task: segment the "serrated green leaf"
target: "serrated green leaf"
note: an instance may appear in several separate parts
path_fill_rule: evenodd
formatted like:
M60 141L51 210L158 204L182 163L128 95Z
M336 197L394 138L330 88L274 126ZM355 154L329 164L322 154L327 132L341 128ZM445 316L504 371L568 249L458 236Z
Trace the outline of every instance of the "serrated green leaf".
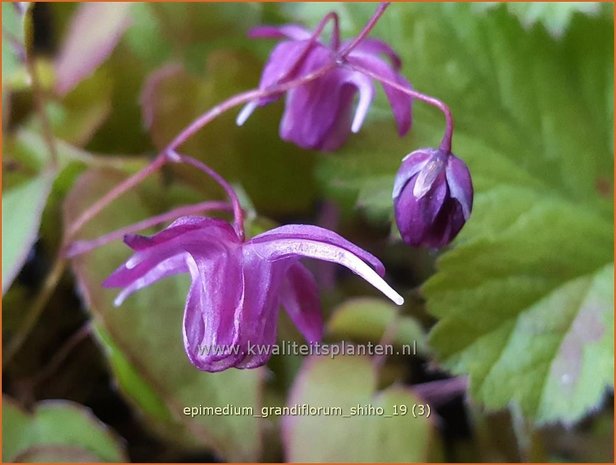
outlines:
M9 397L3 397L3 450L2 456L4 462L18 461L33 462L44 462L50 460L58 462L92 461L111 462L125 462L127 458L116 436L83 406L67 401L44 401L38 404L32 414L25 413Z
M440 98L451 107L456 123L453 151L470 165L476 193L474 211L454 248L443 255L437 273L425 287L429 311L440 319L430 340L440 359L457 373L470 375L472 394L489 408L502 408L513 399L521 404L522 410L537 421L575 420L596 406L611 383L605 352L596 361L601 387L548 403L534 387L548 380L546 364L554 361L557 351L541 354L507 358L508 373L516 373L523 385L516 396L503 380L510 378L498 370L501 350L531 309L549 319L564 318L552 303L561 289L565 296L584 290L576 280L590 279L612 261L613 211L613 36L612 13L594 16L573 15L563 37L554 41L543 28L526 29L507 10L508 6L498 5L476 15L476 6L459 4L413 5L392 4L387 14L399 25L382 33L403 56L406 74L415 88ZM403 155L419 148L438 144L444 124L439 113L415 101L414 124L410 137L397 140L387 107L378 107L370 123L337 156L321 160L317 173L327 193L346 200L353 194L364 209L370 209L368 218L391 218L393 208L384 200ZM608 347L610 322L607 318L599 347ZM576 386L583 390L591 375L581 369ZM611 311L605 301L601 312ZM566 328L561 328L560 338L566 337Z
M597 2L522 2L518 3L510 3L506 6L509 11L517 17L526 28L530 28L536 24L543 24L553 37L557 38L562 37L573 17L577 13L589 15L595 15L599 13L601 9L601 4ZM484 11L489 8L498 5L494 3L478 3L475 6L478 11Z
M186 276L164 280L134 295L119 308L113 308L113 299L117 291L102 288L101 282L127 258L129 249L118 241L74 260L73 265L83 297L96 324L101 342L113 341L105 347L121 390L144 414L149 426L170 442L176 442L189 450L212 450L220 457L231 461L256 460L261 451L260 424L258 419L248 415L215 416L203 414L187 415L184 410L202 406L223 407L229 404L240 407L250 407L257 411L260 407L263 376L261 370L230 370L220 373L207 373L199 371L190 364L184 351L182 335L182 318L188 285ZM105 210L83 229L81 238L94 237L151 215L144 197L152 204L165 204L162 200L154 201L156 190L151 188L146 191L133 191L124 195L121 201ZM85 172L67 198L65 206L65 220L68 224L83 210L124 178L118 172L107 170Z
M321 409L322 414L293 414L284 416L282 420L283 433L287 460L293 462L414 462L431 460L439 455L438 441L431 419L425 416L413 417L414 405L425 403L413 395L410 389L400 386L393 386L376 393L377 377L376 370L370 359L363 357L341 357L333 359L325 357L315 357L306 360L294 384L287 406L291 408L305 406L314 409Z
M431 334L430 342L443 362L456 373L471 375L470 392L490 409L503 408L512 402L518 403L525 414L541 423L558 420L573 422L599 403L613 378L613 355L610 350L613 338L612 292L611 265L606 265L611 259L612 226L602 218L553 198L538 201L532 191L502 188L493 190L477 198L477 215L466 234L470 239L442 256L438 264L439 272L424 285L429 310L440 320ZM584 330L594 335L587 339L583 337Z

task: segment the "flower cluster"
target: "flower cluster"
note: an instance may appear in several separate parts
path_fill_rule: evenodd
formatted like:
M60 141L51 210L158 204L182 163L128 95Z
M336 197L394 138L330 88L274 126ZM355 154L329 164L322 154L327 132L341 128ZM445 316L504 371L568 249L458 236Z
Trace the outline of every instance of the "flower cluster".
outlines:
M416 91L402 75L400 58L386 42L366 37L387 6L382 3L365 28L352 41L340 42L337 16L330 12L312 33L297 25L255 28L250 35L283 40L274 48L262 74L259 89L232 97L203 115L177 136L151 164L109 193L73 224L72 232L78 229L110 201L168 162L186 163L208 174L225 190L230 200L226 210L234 213L234 225L222 220L187 214L187 208L157 216L135 225L134 231L174 218L171 225L151 237L129 234L123 238L134 254L104 282L104 286L123 288L115 301L118 306L129 295L163 278L182 273L190 274L192 281L185 305L183 325L184 344L189 360L202 371L220 371L231 367L252 368L267 363L270 351L255 354L247 350L251 344L271 345L276 342L278 312L281 305L309 343L320 341L323 329L318 290L311 272L299 261L304 257L341 264L362 277L400 306L404 299L383 280L385 269L378 259L330 230L310 225L285 225L245 240L243 212L237 194L227 181L201 162L177 153L177 148L199 129L225 111L239 104L246 104L236 120L242 125L256 108L285 96L285 110L280 126L280 137L304 148L331 151L342 146L351 132L359 132L374 96L376 81L380 82L389 101L400 136L411 128L411 104L419 100L439 108L447 118L445 133L439 148L420 149L405 157L396 178L393 193L395 218L403 240L412 246L443 247L452 241L468 219L472 208L473 190L470 174L464 162L451 153L453 122L449 108L439 100ZM89 242L72 244L72 254L84 253L134 229L128 227ZM335 20L331 46L325 45L318 37L329 19ZM202 211L222 207L212 202L195 205ZM217 347L235 350L211 350Z
M289 90L286 94L285 110L280 125L280 137L303 148L333 151L342 146L347 139L350 132L359 132L374 96L375 91L373 81L370 77L353 69L351 65L355 64L363 66L407 88L412 87L400 73L401 61L395 52L384 42L376 39L366 38L347 53L342 60L341 55L351 43L345 42L337 47L328 47L312 37L310 32L297 25L287 25L280 27L262 27L251 30L251 37L258 37L284 39L273 50L261 76L260 89L266 90L287 80L308 75L322 69L328 70L319 77ZM411 127L411 96L383 83L383 88L393 111L399 134L405 135ZM249 103L237 121L242 125L255 107L265 105L277 99L281 95L272 95ZM357 93L358 103L353 115L353 101ZM382 59L381 54L388 58L389 62Z

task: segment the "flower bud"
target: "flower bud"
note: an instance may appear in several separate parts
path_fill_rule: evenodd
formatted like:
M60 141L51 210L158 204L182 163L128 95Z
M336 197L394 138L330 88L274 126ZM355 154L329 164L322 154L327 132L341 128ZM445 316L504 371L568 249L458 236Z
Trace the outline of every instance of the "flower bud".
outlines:
M439 248L448 244L454 239L470 216L473 199L473 188L470 173L465 163L451 153L440 149L424 148L411 153L404 158L395 180L393 195L396 222L404 242L412 246L421 246Z

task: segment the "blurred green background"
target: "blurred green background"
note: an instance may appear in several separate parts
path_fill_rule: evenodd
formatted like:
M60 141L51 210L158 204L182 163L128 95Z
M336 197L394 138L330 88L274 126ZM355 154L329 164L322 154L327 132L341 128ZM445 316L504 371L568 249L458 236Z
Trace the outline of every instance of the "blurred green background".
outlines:
M103 289L99 283L128 256L128 248L117 242L68 263L60 253L65 225L117 183L139 169L196 116L233 94L255 87L274 41L246 38L251 26L292 22L312 27L331 9L340 13L343 36L352 37L367 21L376 3L101 4L95 14L84 14L84 4L32 4L24 14L3 2L2 122L3 126L3 461L11 461L489 461L613 461L613 82L613 5L592 3L440 4L393 3L371 35L387 41L403 58L403 72L416 89L446 101L456 120L453 149L471 168L476 193L473 216L451 248L438 252L405 247L392 224L391 188L402 157L417 148L437 145L445 125L440 112L415 102L412 133L399 139L384 95L380 92L361 131L336 153L309 153L279 140L278 127L283 108L281 101L258 110L241 129L236 126L234 110L220 117L183 146L184 152L208 163L241 189L253 233L284 223L312 223L331 228L381 258L388 269L387 280L407 298L397 323L396 345L418 341L418 355L389 357L381 368L365 357L313 358L275 356L265 368L209 374L194 370L183 353L181 320L188 281L175 277L136 294L118 309L111 306L115 292ZM321 286L327 341L378 342L397 311L349 271L320 265L312 267ZM92 238L175 206L223 196L216 186L189 169L175 167L153 177L111 205L81 231L80 238ZM317 406L380 406L390 413L401 406L430 405L431 416L281 417L184 415L184 407L242 405L259 414L263 407L298 404ZM62 73L72 73L107 46L110 54L65 93L58 86ZM284 317L279 327L279 340L304 341ZM46 139L36 95L54 135ZM70 37L76 23L87 33Z

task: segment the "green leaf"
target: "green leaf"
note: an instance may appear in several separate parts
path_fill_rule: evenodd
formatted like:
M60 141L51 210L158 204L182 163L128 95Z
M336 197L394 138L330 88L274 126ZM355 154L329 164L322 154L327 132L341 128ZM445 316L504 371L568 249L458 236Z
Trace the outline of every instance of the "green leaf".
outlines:
M2 272L3 280L2 284L3 294L7 291L24 264L31 248L37 239L42 214L55 177L55 171L47 170L7 190L3 190L2 199Z
M587 360L585 353L597 351L597 373L592 375L584 363L571 382L574 387L550 403L545 398L554 391L551 370L571 332L566 323L586 314L582 302L586 293L584 282L592 282L612 260L613 218L613 39L612 13L595 16L573 15L563 37L554 41L543 28L525 29L503 4L477 15L474 6L459 4L419 5L393 4L388 11L389 21L397 24L380 33L402 54L407 75L415 88L440 98L452 108L456 123L453 151L469 164L475 188L474 212L453 248L442 255L436 274L425 287L429 311L439 319L430 341L442 363L457 374L470 374L471 394L489 408L503 408L513 399L529 417L540 422L559 420L574 421L597 406L604 390L611 386L611 355L605 352L611 337L611 303L600 299L599 320L604 332L594 340L580 340L573 359ZM368 125L337 156L321 160L317 174L327 193L343 200L356 199L372 219L392 218L392 206L385 201L402 156L418 148L437 145L444 129L442 115L416 101L412 134L403 140L396 138L388 107L378 104ZM550 343L523 329L529 320L539 324L539 316L556 325ZM566 295L574 306L559 310L554 302ZM515 376L516 383L502 382Z
M601 9L601 4L596 2L525 2L525 3L506 4L507 9L513 14L518 17L524 27L529 28L537 24L543 24L553 37L559 38L563 35L570 23L575 13L591 15L595 15L599 13ZM497 4L485 3L479 3L474 6L480 11L497 6Z
M7 85L15 75L23 67L23 59L25 59L27 48L27 33L29 26L29 18L30 2L22 2L18 5L8 2L2 4L2 67L3 87Z
M503 408L511 402L518 403L525 414L541 423L558 420L573 422L599 403L613 379L613 312L612 307L613 281L610 249L613 233L611 224L604 219L555 198L538 200L532 191L502 188L478 196L475 216L465 235L471 239L442 256L438 263L439 271L424 287L429 309L440 320L432 332L430 342L445 365L457 374L471 374L470 392L490 409Z
M261 450L260 423L256 417L235 415L219 416L200 414L194 416L185 413L185 409L231 405L239 407L252 407L256 412L260 408L263 374L261 370L230 370L220 373L207 373L199 371L190 364L184 351L182 335L182 317L188 284L186 276L164 280L131 296L120 308L113 308L113 299L118 290L103 289L101 282L129 256L129 249L118 241L72 261L83 297L96 325L96 333L104 347L120 389L143 413L148 426L168 440L191 450L212 449L219 457L232 461L253 461L258 459ZM151 215L146 205L165 204L162 198L155 199L157 190L149 188L146 200L145 191L133 191L124 195L121 201L105 210L83 229L81 239L88 237L92 238ZM65 202L66 222L72 221L79 213L123 179L117 172L107 170L87 171L78 181Z
M29 462L79 462L83 461L98 462L125 462L127 458L117 437L86 408L73 402L52 400L44 401L37 404L32 414L26 413L9 398L4 395L2 416L3 448L2 458L4 462L20 461Z
M355 298L348 300L336 308L327 323L327 335L334 339L348 338L360 342L370 341L378 343L381 339L387 327L396 316L399 310L388 302L377 298ZM414 318L407 316L399 316L396 322L396 331L393 342L399 346L403 345L416 346L418 351L425 351L425 335L420 325Z
M306 360L294 384L287 407L321 409L322 414L293 414L282 416L282 426L287 460L291 462L425 462L438 456L438 443L432 420L426 416L414 417L413 412L418 412L420 403L425 409L425 402L414 396L411 390L402 386L392 386L381 392L377 392L377 373L370 359L363 357L341 357L332 359L324 357L315 357Z

